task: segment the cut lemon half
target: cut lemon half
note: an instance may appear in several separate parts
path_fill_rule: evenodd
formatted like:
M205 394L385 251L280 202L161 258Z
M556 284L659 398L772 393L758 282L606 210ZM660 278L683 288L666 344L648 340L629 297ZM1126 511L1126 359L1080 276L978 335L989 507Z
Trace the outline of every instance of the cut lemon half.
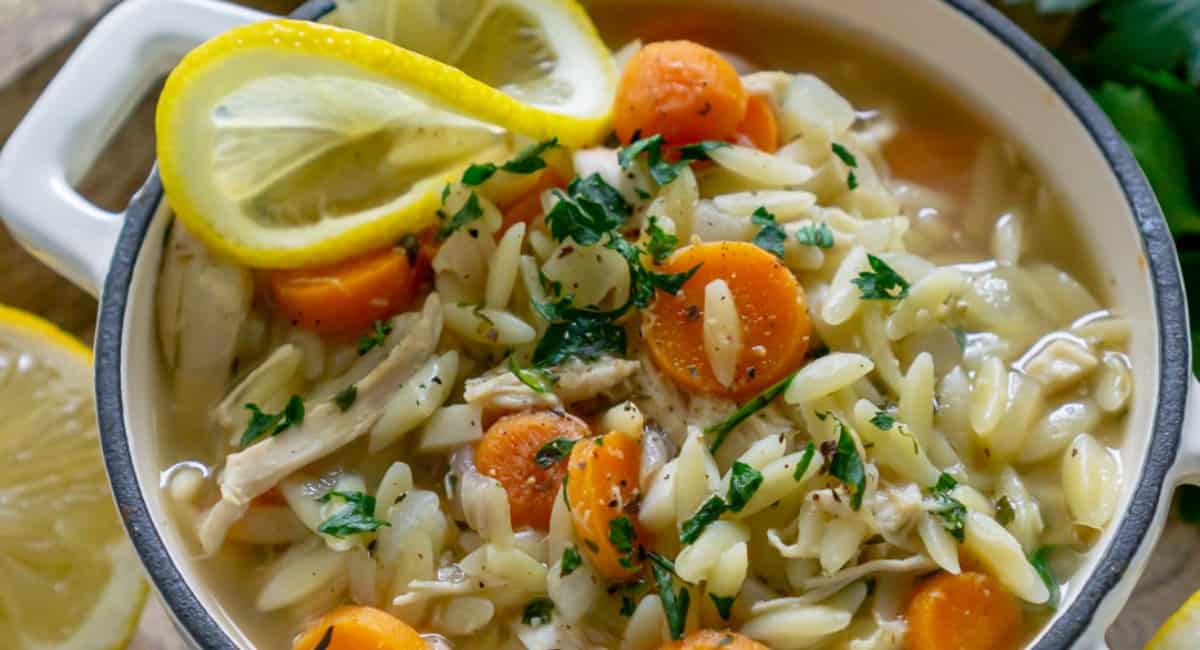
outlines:
M1189 598L1180 609L1173 614L1158 631L1146 646L1146 650L1193 650L1200 645L1200 590Z
M0 478L0 634L4 647L25 650L121 648L130 639L148 591L138 560L125 535L112 501L100 452L92 394L91 352L78 341L39 318L0 305L0 457L10 460Z
M590 74L565 90L555 77L525 84L500 66L490 73L473 64L483 80L510 80L499 89L456 68L375 37L342 28L290 20L269 21L232 30L193 50L170 75L158 105L157 128L160 171L170 204L182 222L211 247L253 267L284 268L330 263L383 245L433 222L443 184L470 162L500 162L515 151L513 134L577 145L598 141L608 124L614 81L611 58L582 12L573 3L514 1L504 4L525 7L525 13L489 12L488 16L540 17L543 34L555 33L554 68ZM468 44L496 43L496 20L486 20L459 40ZM457 57L467 63L503 54L470 46Z

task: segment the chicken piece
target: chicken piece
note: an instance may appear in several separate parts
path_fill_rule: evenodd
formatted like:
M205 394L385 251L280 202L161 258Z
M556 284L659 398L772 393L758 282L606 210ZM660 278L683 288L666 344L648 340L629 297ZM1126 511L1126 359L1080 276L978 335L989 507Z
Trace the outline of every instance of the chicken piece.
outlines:
M245 515L249 508L249 503L238 504L222 499L203 515L198 528L198 537L205 555L210 556L216 553L220 548L232 527Z
M689 408L687 397L666 377L657 368L644 349L638 356L640 360L640 370L632 376L635 400L648 422L653 422L666 433L676 446L682 445L686 435L687 417Z
M178 222L171 227L165 247L156 300L158 333L164 359L173 379L175 424L204 434L210 411L224 396L233 375L239 332L249 313L253 295L253 281L249 270L213 255Z
M640 362L609 357L605 357L587 364L576 359L547 370L557 379L553 392L539 393L528 386L512 373L505 364L483 376L466 380L464 398L468 404L478 405L487 410L516 411L520 410L553 408L593 398L617 386L634 374L640 367Z
M426 301L418 322L378 366L357 383L357 399L345 413L332 400L310 405L307 415L299 426L229 455L219 481L223 500L235 504L244 504L268 490L293 472L337 450L368 432L379 418L396 390L431 357L435 350L442 331L442 311L438 294L432 294Z

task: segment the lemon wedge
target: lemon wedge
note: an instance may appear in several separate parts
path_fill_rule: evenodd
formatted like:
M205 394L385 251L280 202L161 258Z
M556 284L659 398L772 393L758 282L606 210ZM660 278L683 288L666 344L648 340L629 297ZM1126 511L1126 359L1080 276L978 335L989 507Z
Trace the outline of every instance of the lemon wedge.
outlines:
M130 638L148 593L139 562L125 535L113 504L101 458L92 396L91 352L77 340L38 318L0 305L0 445L0 457L10 460L0 478L0 634L4 647L19 650L121 648Z
M1146 650L1194 650L1197 646L1200 639L1200 590L1189 598L1180 609L1171 616L1158 631L1146 646Z
M178 218L209 246L253 267L284 268L328 263L380 246L433 223L445 181L471 162L501 162L516 150L515 134L537 139L556 137L567 146L596 142L608 127L615 77L612 60L580 8L561 1L510 0L481 7L479 19L464 25L454 22L462 46L444 55L469 67L479 78L436 59L354 30L299 21L275 20L234 29L193 50L170 75L158 105L157 128L160 171L168 199ZM525 73L502 64L512 53L498 51L520 34L542 34L528 56L515 59L536 69Z

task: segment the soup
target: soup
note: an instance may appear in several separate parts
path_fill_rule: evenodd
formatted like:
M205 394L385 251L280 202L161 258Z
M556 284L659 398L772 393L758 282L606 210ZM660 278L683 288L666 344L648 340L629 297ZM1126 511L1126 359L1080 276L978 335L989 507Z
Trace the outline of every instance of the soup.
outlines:
M1131 390L1127 321L1105 309L1103 283L1088 259L1069 249L1072 220L1006 139L932 79L859 42L811 25L725 10L623 10L618 5L593 13L622 70L611 141L579 149L513 138L508 164L460 164L440 194L435 224L333 264L284 271L253 269L228 260L175 223L168 235L157 297L164 367L174 383L173 423L162 445L163 487L208 586L256 647L330 647L353 634L383 634L397 647L480 648L601 648L720 647L939 648L956 629L1007 648L1031 639L1069 592L1073 570L1114 514L1122 476L1116 448ZM263 202L308 191L318 165L334 164L370 175L389 155L339 148L262 191ZM342 205L358 206L398 181L366 178L341 190ZM697 81L680 95L656 89L654 81L683 60ZM368 31L363 11L330 20ZM699 110L683 115L677 105L698 99ZM732 127L714 127L730 110Z

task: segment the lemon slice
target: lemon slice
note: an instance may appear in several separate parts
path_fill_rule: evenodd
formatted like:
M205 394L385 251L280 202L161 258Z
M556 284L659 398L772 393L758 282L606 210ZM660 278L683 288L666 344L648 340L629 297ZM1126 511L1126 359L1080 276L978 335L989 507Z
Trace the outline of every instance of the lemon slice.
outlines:
M137 621L148 590L137 558L126 538L110 495L100 452L92 395L90 351L78 341L38 318L0 305L0 457L9 460L0 476L0 638L5 649L95 649L124 647Z
M433 223L445 181L470 162L500 162L515 151L514 134L578 145L598 139L607 127L615 78L611 60L581 10L571 4L525 1L503 4L524 7L525 12L491 10L482 24L466 27L466 49L455 57L473 65L484 80L509 80L499 89L441 62L368 35L338 27L288 20L269 21L232 30L193 50L171 74L158 104L157 125L160 171L169 201L179 219L208 245L251 267L281 268L322 264L373 248ZM592 75L565 89L555 75L535 81L497 67L488 72L476 61L496 55L497 23L508 24L506 17L521 16L524 34L533 18L560 49L546 68Z
M1180 609L1173 614L1164 624L1146 646L1146 650L1194 650L1197 646L1200 639L1200 590L1189 598Z
M498 89L521 102L554 113L606 121L615 89L615 74L610 52L600 39L586 12L572 0L342 0L327 22L376 36L456 67L477 80ZM568 144L583 145L604 135L584 128L582 141L573 142L567 128L547 135L557 135Z

